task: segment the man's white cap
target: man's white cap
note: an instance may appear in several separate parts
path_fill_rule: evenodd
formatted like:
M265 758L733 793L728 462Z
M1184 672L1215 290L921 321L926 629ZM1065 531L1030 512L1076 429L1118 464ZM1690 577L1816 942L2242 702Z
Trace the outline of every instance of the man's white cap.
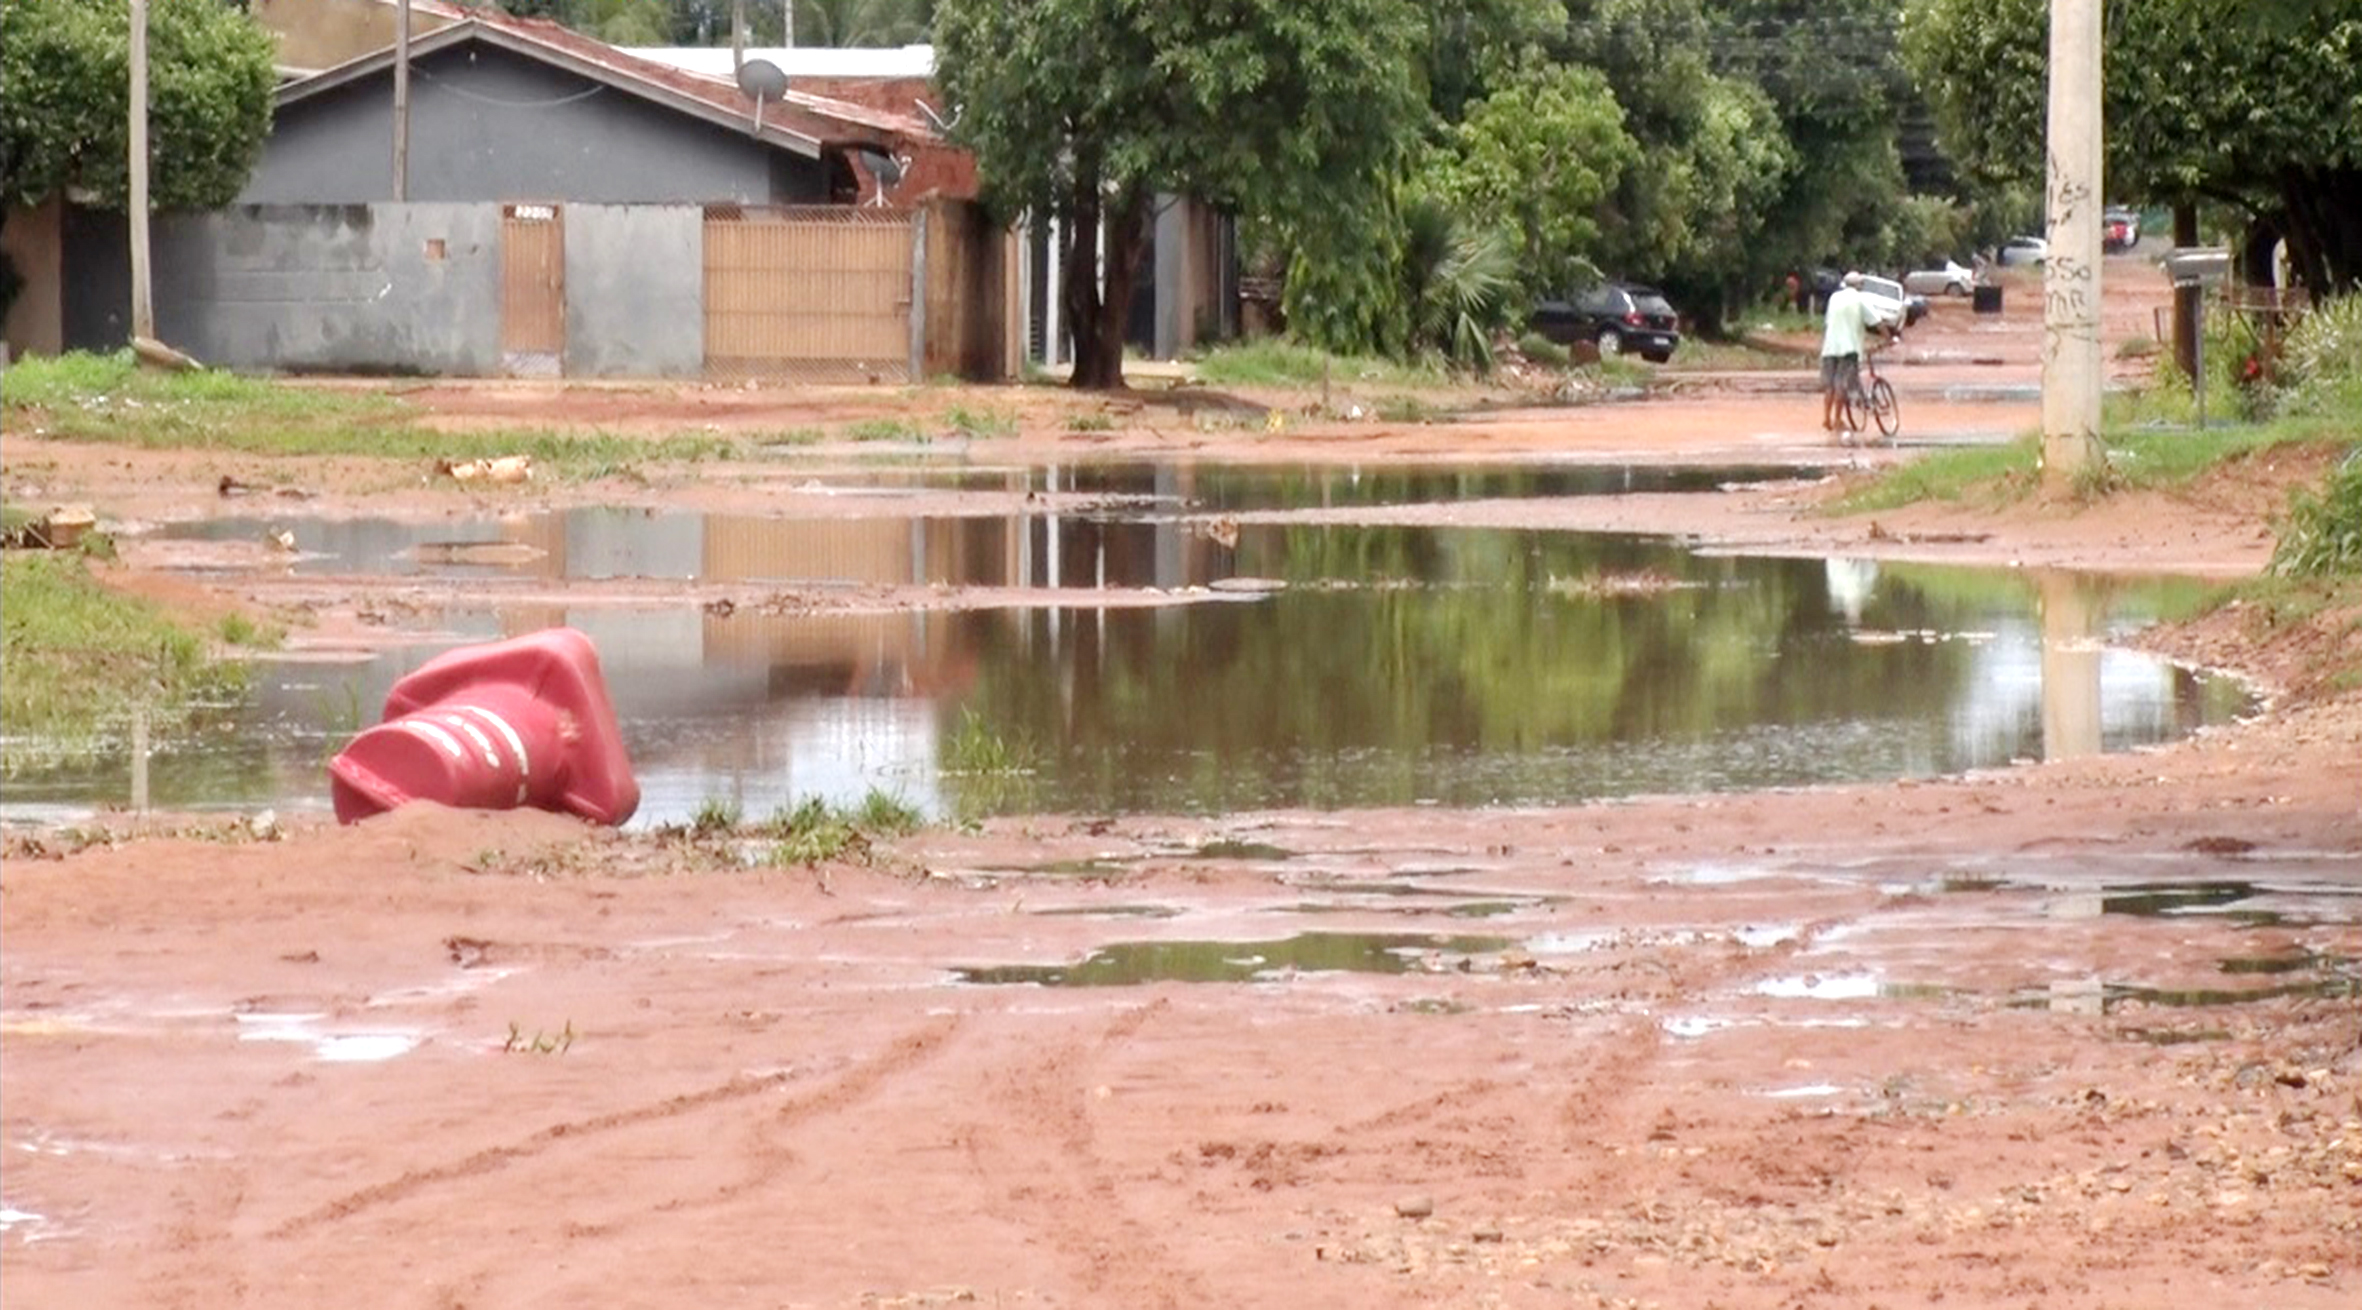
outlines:
M1863 275L1858 271L1848 271L1842 278L1843 285L1850 287L1857 287L1863 283Z

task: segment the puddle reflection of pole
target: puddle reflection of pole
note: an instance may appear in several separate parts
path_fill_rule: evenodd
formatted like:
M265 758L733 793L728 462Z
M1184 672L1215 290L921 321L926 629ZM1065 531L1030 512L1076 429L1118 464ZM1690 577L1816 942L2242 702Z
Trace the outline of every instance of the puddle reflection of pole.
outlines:
M2100 753L2102 746L2100 679L2101 648L2097 638L2098 614L2090 586L2069 573L2043 573L2037 578L2042 628L2041 685L2044 759L2059 760Z

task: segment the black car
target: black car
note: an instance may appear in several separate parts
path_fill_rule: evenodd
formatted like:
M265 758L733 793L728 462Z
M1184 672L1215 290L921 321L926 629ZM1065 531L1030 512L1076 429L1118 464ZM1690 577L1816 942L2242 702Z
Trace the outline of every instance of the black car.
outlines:
M1545 299L1536 305L1531 320L1532 330L1558 343L1594 342L1602 358L1633 352L1657 364L1669 361L1680 342L1677 314L1661 292L1649 286L1607 281L1565 297Z

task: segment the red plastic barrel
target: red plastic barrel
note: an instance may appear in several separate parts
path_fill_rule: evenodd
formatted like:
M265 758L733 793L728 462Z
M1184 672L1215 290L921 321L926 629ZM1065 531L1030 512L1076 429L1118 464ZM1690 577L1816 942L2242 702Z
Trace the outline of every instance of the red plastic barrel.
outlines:
M502 809L526 806L574 813L599 824L620 825L636 810L639 794L592 643L576 629L556 628L511 640L463 648L438 657L395 683L386 700L383 723L360 733L328 766L336 815L346 824L420 799L460 808Z

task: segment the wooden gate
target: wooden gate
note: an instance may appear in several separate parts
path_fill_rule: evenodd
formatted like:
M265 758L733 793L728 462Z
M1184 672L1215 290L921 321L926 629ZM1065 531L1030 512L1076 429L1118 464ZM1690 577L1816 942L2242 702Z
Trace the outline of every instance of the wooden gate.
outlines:
M777 376L812 382L912 381L912 313L914 222L911 212L843 206L761 208L718 205L707 208L704 223L705 353L709 376Z
M565 344L564 301L564 242L560 210L554 205L513 204L503 207L501 336L504 370L518 376L560 376Z

